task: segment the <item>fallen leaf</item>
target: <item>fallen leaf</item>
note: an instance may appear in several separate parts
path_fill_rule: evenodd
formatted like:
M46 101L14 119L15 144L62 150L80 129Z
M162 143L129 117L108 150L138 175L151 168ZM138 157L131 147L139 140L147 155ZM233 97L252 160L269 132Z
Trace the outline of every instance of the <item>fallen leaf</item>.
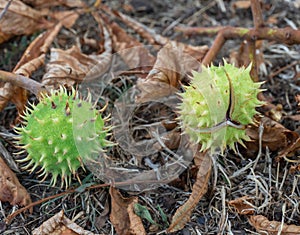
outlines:
M138 203L138 198L136 197L124 198L118 190L112 187L110 187L111 203L111 212L110 219L117 233L121 235L135 235L146 234L140 218L134 212L134 204Z
M17 0L13 0L0 21L0 44L14 36L21 35L29 35L41 29L49 28L54 24L46 20L46 19L41 12L34 9L25 4L21 1ZM4 9L9 2L5 0L0 0L0 12Z
M87 55L81 52L81 51L78 47L74 45L70 49L64 50L56 48L51 48L50 55L50 62L46 66L46 73L43 75L42 82L46 87L57 87L60 83L60 85L73 86L77 82L89 81L101 78L101 76L109 69L112 56L112 44L109 32L107 28L103 23L98 14L92 14L103 32L104 48L104 52L97 54L93 54Z
M267 117L264 117L257 121L260 122L263 127L262 142L262 148L268 147L272 151L279 151L283 152L290 148L296 141L300 137L297 133L289 130L277 122L274 121ZM251 141L244 141L246 148L245 154L250 157L255 157L259 147L259 126L255 125L249 125L246 130L247 135L251 138Z
M238 214L246 215L253 214L255 211L253 207L245 202L245 201L252 202L252 198L251 200L249 196L245 196L229 201L228 204L233 207L234 207Z
M26 77L30 77L32 73L42 66L44 65L44 61L45 55L48 50L50 45L58 33L63 24L59 23L52 28L41 34L32 41L23 54L21 58L13 70L13 73L22 75ZM27 92L24 88L26 87L15 86L8 82L6 83L0 83L0 111L3 110L10 101L15 104L19 114L23 113L25 106L27 102ZM34 94L38 94L37 90Z
M275 221L270 221L265 217L261 215L254 215L256 216L251 216L249 220L250 223L257 231L258 232L262 234L275 235L279 234L284 235L299 235L300 233L300 226L292 225L287 225L287 224Z
M8 202L12 205L17 205L26 206L30 204L31 200L30 196L26 190L20 183L17 177L16 176L10 169L4 161L0 155L0 201L4 202ZM29 212L32 213L32 207Z
M210 156L208 156L208 153L204 154L197 152L197 155L194 157L198 159L197 161L199 165L199 169L197 175L196 181L193 186L191 195L190 196L188 200L181 206L177 209L175 214L173 216L171 224L167 230L167 232L175 232L182 229L190 219L192 213L195 208L199 202L200 200L207 191L208 187L208 182L210 177L211 169L212 164Z
M73 10L69 10L71 11L61 11L49 12L48 16L49 15L52 15L50 16L62 23L63 26L67 28L71 28L74 24L75 23L79 16L80 11L79 10L75 11Z
M149 73L145 80L138 80L137 84L137 88L141 91L137 98L137 103L142 103L158 99L162 97L166 97L177 92L179 87L180 81L184 73L182 66L182 49L175 47L171 44L168 44L158 52L157 58L152 70Z
M153 66L155 61L155 58L144 45L137 40L133 37L127 34L116 22L112 21L105 15L101 14L102 17L105 22L110 28L112 33L113 47L114 51L118 53L130 69L134 69L138 68L142 69L146 69Z
M63 210L61 210L61 211L46 221L41 225L37 228L32 231L32 235L97 235L89 231L85 230L81 227L66 217Z
M128 214L129 216L130 222L130 226L131 234L141 235L145 235L147 234L144 227L141 219L135 212L134 208L135 206L138 202L138 198L134 198L132 202L129 205L127 209Z
M277 160L275 161L279 161L282 158L286 158L284 159L289 160L288 156L290 155L294 155L294 153L300 149L300 137L297 136L297 134L296 132L292 132L295 134L294 136L298 137L298 138L292 141L286 148L279 152L275 159Z

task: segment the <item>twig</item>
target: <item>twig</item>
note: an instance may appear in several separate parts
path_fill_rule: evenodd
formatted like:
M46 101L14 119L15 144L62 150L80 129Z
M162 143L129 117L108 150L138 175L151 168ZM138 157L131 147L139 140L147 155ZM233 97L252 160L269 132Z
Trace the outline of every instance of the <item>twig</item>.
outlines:
M112 186L110 187L120 186L124 186L129 185L134 183L138 184L151 183L167 183L167 181L165 180L152 180L144 181L146 180L140 181L133 181L135 182L128 180L130 181L118 182L110 183L98 184L90 186L84 188L84 190L78 190L78 188L82 186L80 186L77 188L73 188L61 193L57 194L41 199L26 206L18 210L7 216L8 217L4 220L6 224L10 224L13 219L18 215L28 210L33 207L50 200L53 199L58 198L65 195L74 193L78 192L79 193L94 189L97 189Z
M259 80L258 71L259 73L257 62L257 58L256 54L257 44L256 38L252 38L254 39L248 40L249 49L250 55L249 53L249 58L252 63L252 67L250 73L251 76L254 81L258 82ZM251 8L254 27L256 30L264 26L263 18L262 13L261 5L259 0L251 0Z
M201 35L209 35L209 36L217 34L222 34L225 40L233 39L256 40L264 40L275 41L287 44L287 45L298 44L300 43L300 30L295 30L289 27L282 28L278 28L262 27L257 29L253 28L234 27L230 26L221 26L216 27L176 27L176 30L182 32L186 35L200 34Z
M41 83L37 82L34 80L24 76L17 74L1 70L0 71L0 81L4 82L8 82L14 85L25 89L29 91L37 96L44 90L46 90L44 86Z
M251 0L251 6L252 16L254 24L254 27L257 29L264 26L264 23L262 13L260 2L259 0Z
M249 41L262 40L276 41L287 44L287 45L298 44L300 43L300 30L294 30L290 27L282 28L276 28L263 27L255 29L256 28L246 28L238 27L227 26L223 27L206 27L208 28L200 27L193 27L181 28L177 27L176 29L182 32L187 35L196 34L213 35L217 33L217 36L212 46L208 52L202 62L207 65L211 63L222 47L227 40L232 39L241 39Z

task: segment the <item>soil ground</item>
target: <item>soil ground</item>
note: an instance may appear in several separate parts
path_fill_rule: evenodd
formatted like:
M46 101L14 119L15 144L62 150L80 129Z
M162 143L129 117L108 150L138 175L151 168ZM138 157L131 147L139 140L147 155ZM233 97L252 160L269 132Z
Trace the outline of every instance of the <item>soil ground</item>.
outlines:
M214 166L207 193L202 199L193 213L190 221L183 230L175 234L257 234L254 229L249 223L247 216L238 214L226 202L247 195L253 199L253 203L256 207L256 213L266 216L270 220L281 221L283 217L287 224L300 225L299 201L300 191L297 174L289 174L290 162L275 162L274 158L277 153L263 149L255 168L253 167L255 159L250 159L240 154L235 154L229 150L224 153L213 156ZM199 36L186 37L174 30L175 26L230 26L252 27L253 23L250 9L234 9L232 4L236 1L217 1L169 0L161 1L155 0L151 1L133 0L129 2L134 8L130 11L124 10L124 4L128 1L108 1L104 3L113 8L130 15L138 21L146 25L166 37L194 45L212 45L213 37ZM2 234L29 234L44 221L63 209L67 217L71 219L77 215L82 214L75 222L86 229L95 233L116 234L107 215L102 215L109 200L108 188L81 193L75 193L52 200L35 207L33 213L16 217L9 226L2 230ZM300 93L299 80L300 45L288 46L273 42L264 42L262 48L264 56L264 63L260 75L260 80L266 82L263 86L266 90L264 94L268 101L276 105L281 104L285 115L292 115L297 113L297 104L295 100L295 95ZM177 183L167 185L139 194L140 203L148 207L157 223L163 223L157 208L158 204L170 220L176 209L188 199L193 181L193 166L191 169L184 172ZM270 26L279 27L294 26L298 28L300 24L300 14L295 1L264 1L264 20ZM31 40L31 36L15 37L0 46L0 69L10 71L18 61L26 47ZM41 184L35 175L22 172L17 176L31 195L33 201L64 191L57 187L49 187L47 181ZM11 103L0 115L0 128L1 136L8 136L12 132L11 125L16 115L15 107ZM227 42L214 62L216 64L222 61L223 57L228 58L233 50L239 50L240 40L232 40ZM282 118L280 123L290 130L300 133L299 122L286 118ZM0 231L3 226L3 218L18 208L12 208L8 203L2 203L0 217ZM148 221L143 221L148 234L156 234L164 230L152 225ZM5 138L4 144L8 151L13 154L16 150L13 146L10 138ZM88 172L81 172L85 177L86 182L93 182L97 180ZM133 35L139 37L129 29L125 29ZM278 70L287 67L273 77ZM222 11L221 2L226 10ZM296 64L292 67L288 67L292 63ZM89 24L88 20L85 25ZM240 174L236 175L239 170Z

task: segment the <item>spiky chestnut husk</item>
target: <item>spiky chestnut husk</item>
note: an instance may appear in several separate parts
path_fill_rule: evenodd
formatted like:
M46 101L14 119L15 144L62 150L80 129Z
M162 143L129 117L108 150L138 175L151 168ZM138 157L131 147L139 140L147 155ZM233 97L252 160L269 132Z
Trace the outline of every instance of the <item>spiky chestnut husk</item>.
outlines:
M246 125L253 123L253 116L257 114L256 107L260 106L264 103L257 99L257 95L261 91L260 86L263 83L254 83L250 76L251 65L247 68L238 68L230 64L224 62L224 66L219 66L203 67L201 73L193 72L190 86L185 86L186 92L179 94L182 98L182 102L179 106L179 118L184 132L188 134L193 142L202 144L201 151L210 149L214 151L218 148L223 152L227 145L235 150L235 142L243 144L243 140L249 140L245 130Z
M105 119L102 118L101 113L92 106L90 93L86 100L79 99L77 92L73 89L69 94L66 89L61 87L59 90L51 91L51 95L42 95L40 102L36 105L31 104L26 110L22 118L24 120L21 127L15 127L16 131L19 135L16 142L20 148L28 152L27 157L19 161L29 163L24 168L32 172L38 167L42 168L39 171L41 177L44 176L43 181L50 173L52 176L50 184L55 185L58 177L61 177L61 186L65 185L67 188L70 183L72 175L75 175L79 167L84 167L84 162L92 160L102 152L104 148L112 144L105 139L109 131L109 127L105 127Z

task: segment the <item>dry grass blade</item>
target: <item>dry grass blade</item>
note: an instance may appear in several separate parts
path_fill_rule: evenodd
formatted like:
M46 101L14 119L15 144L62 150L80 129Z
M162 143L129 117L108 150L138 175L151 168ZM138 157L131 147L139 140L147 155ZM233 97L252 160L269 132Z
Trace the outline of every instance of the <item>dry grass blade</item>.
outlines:
M169 232L175 232L183 228L185 225L190 219L190 217L193 211L199 202L200 200L207 191L209 178L210 178L211 168L212 162L210 156L207 155L209 154L203 154L199 152L198 151L198 155L195 157L198 158L199 165L199 169L197 175L196 181L194 184L192 189L192 193L189 198L187 202L185 202L182 206L178 208L172 219L172 223L171 224L167 230Z
M250 223L255 227L258 232L262 234L275 235L279 234L284 235L296 235L300 234L300 226L292 225L288 225L280 222L274 221L270 221L265 217L261 215L257 215L255 216L251 216L249 220Z

